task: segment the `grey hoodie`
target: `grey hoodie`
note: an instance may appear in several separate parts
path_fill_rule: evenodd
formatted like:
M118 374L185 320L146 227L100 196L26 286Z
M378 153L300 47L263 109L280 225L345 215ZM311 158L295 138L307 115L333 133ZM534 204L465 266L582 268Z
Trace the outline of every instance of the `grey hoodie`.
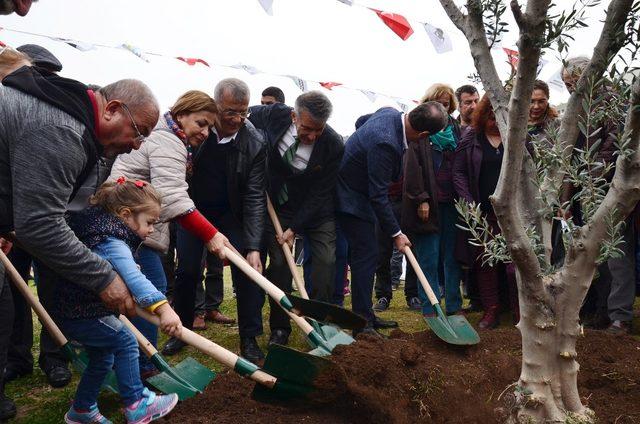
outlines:
M26 250L60 276L96 293L100 292L115 278L116 274L109 263L92 252L78 240L67 224L65 218L67 207L75 186L86 165L91 160L85 143L93 143L89 129L79 121L54 106L10 87L0 86L0 234L15 229L17 239Z

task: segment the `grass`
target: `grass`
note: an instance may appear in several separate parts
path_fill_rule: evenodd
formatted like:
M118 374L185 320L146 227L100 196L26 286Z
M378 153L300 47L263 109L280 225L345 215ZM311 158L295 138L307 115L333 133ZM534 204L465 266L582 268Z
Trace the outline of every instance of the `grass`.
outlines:
M44 375L36 365L33 374L10 383L7 387L7 395L15 401L18 407L18 416L10 423L32 423L36 424L60 423L73 398L79 376L74 372L73 380L67 387L60 389L52 389L47 383ZM392 319L398 321L401 329L408 333L424 331L427 327L419 313L408 310L402 290L394 292L394 297L388 310L379 315L384 319ZM239 345L237 326L225 326L208 323L208 329L199 333L218 344L238 353ZM118 395L102 391L98 402L101 412L115 423L123 423L124 419ZM168 359L170 363L175 364L187 357L191 357L215 371L222 371L222 367L208 356L204 355L189 346L178 354ZM225 299L220 310L228 316L236 317L236 302L232 295L229 267L227 267L224 274L225 288ZM300 331L294 325L290 340L289 346L302 351L310 350ZM268 321L269 306L266 300L263 312L263 321L265 328L265 335L259 337L258 341L265 352L269 334ZM40 324L34 316L34 345L33 354L37 363ZM503 325L511 325L511 315L507 313L502 318ZM470 314L469 321L474 325L480 317L480 314ZM640 328L640 316L634 321L634 328ZM351 297L345 299L345 307L350 308ZM160 341L161 347L167 339L163 334ZM634 305L640 309L640 300Z

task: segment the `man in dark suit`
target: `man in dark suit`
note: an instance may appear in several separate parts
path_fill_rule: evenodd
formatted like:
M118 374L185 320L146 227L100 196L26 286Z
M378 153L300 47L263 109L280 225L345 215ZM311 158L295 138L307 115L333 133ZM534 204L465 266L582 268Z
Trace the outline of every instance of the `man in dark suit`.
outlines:
M368 323L363 331L377 335L375 328L397 327L397 323L379 320L374 314L372 308L372 290L378 255L378 244L375 236L377 222L385 234L393 238L396 247L400 251L411 244L408 239L401 231L389 200L388 191L390 183L399 179L402 169L402 159L409 142L426 142L427 136L441 130L447 123L447 112L438 102L427 102L418 106L407 115L392 108L382 108L366 120L348 140L338 174L337 193L338 203L337 207L339 224L345 233L349 244L352 281L352 300L353 310L366 318Z
M277 239L273 225L267 223L265 234L270 260L266 273L267 277L287 293L291 291L292 276L280 246L285 243L292 244L296 234L303 233L310 243L313 264L311 298L327 302L331 302L335 272L335 243L334 194L337 172L344 149L341 136L326 124L333 107L325 95L315 90L298 96L294 109L281 103L252 107L249 119L257 128L265 132L267 144L267 177L269 194L284 231L283 236ZM271 308L270 319L271 335L269 343L286 344L291 330L288 316L270 299Z

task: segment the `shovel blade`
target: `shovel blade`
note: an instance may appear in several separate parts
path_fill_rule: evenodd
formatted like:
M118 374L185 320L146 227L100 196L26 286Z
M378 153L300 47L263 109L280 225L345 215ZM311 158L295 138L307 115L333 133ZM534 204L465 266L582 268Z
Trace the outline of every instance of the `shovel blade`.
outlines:
M447 316L442 313L437 315L436 317L425 317L425 320L434 333L445 342L456 345L474 345L480 342L480 337L465 317L459 315Z
M194 359L189 357L185 359L172 368L158 352L150 357L151 362L161 371L161 373L146 380L157 389L165 393L174 393L178 394L180 400L188 399L203 391L210 381L217 375Z
M190 357L188 357L173 367L174 371L191 385L201 391L203 391L216 376L215 372L204 366L194 359Z
M319 332L324 338L331 351L338 345L348 345L354 343L355 339L343 331L331 325L319 325ZM312 342L308 343L315 348L308 353L315 356L327 356L332 354L322 347L316 346Z
M80 374L84 372L89 362L88 356L85 350L79 345L74 345L70 342L67 342L61 349L63 353L70 361L75 370ZM114 393L119 393L116 376L114 372L110 371L105 378L102 387Z
M277 383L272 389L257 383L252 394L252 398L259 401L268 402L306 398L322 397L322 391L330 390L332 384L341 385L345 379L343 371L335 364L327 359L297 351L280 345L271 345L262 369L277 378Z
M339 327L352 330L364 328L366 324L366 319L353 312L330 303L301 298L293 295L287 296L293 305L295 310L299 311L300 315L311 318L318 321L333 324Z

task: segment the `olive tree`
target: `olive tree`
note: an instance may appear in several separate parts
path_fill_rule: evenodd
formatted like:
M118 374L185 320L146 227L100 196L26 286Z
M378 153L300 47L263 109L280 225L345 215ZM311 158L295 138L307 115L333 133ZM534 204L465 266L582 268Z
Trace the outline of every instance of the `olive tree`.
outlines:
M501 229L500 236L487 235L488 229L478 208L471 205L457 204L478 244L485 248L486 260L511 260L516 268L521 319L517 326L522 335L522 365L519 380L513 385L511 422L594 422L595 414L584 405L578 392L577 377L579 366L576 351L576 339L583 334L579 319L579 312L599 263L619 253L620 229L640 197L640 157L638 153L640 138L640 84L630 71L638 46L637 4L632 0L610 0L602 30L588 63L571 95L557 130L551 131L543 142L537 139L535 161L525 147L530 99L541 54L552 49L566 57L571 39L570 31L586 27L583 19L598 1L580 0L567 10L557 12L550 0L528 0L525 5L513 0L507 5L501 0L469 0L461 7L452 0L439 0L452 21L466 37L480 79L490 98L505 147L500 177L491 201ZM568 222L569 230L564 240L566 255L563 265L555 267L550 262L552 222L567 205L559 199L563 184L572 183L581 187L575 199L583 203L585 214L583 223ZM600 130L596 117L613 114L622 116L617 138L615 164L598 163L592 153L598 146L580 151L573 149L581 131L588 137ZM509 8L517 26L519 61L506 87L499 76L490 52L491 46L509 27L504 18ZM616 172L610 181L602 176L614 168ZM602 95L606 92L617 92L617 96Z

